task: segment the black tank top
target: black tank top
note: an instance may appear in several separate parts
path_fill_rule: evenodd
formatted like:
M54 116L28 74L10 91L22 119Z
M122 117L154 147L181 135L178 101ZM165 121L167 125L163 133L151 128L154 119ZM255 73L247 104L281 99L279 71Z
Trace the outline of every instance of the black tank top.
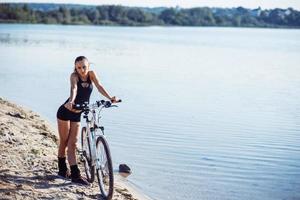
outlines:
M77 104L82 104L86 102L89 102L91 93L93 89L93 85L90 79L89 75L88 73L88 77L86 81L82 81L79 75L78 74L77 91L77 95L76 95L74 103ZM66 103L70 100L68 99L65 103Z

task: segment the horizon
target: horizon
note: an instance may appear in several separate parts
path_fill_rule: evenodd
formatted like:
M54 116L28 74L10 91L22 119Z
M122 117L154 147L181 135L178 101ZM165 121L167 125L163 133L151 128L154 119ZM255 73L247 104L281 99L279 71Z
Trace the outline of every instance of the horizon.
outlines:
M275 1L265 0L258 1L256 0L249 1L241 0L237 0L224 3L224 1L213 1L203 0L199 1L193 0L186 1L174 0L157 1L153 2L149 0L142 1L134 0L128 1L130 0L103 0L99 1L95 0L52 0L1 0L0 3L43 3L66 4L71 4L90 5L94 6L101 5L117 5L135 7L178 7L184 8L201 7L215 7L224 8L241 7L253 9L257 8L266 9L282 8L283 9L292 8L300 11L300 2L288 0Z

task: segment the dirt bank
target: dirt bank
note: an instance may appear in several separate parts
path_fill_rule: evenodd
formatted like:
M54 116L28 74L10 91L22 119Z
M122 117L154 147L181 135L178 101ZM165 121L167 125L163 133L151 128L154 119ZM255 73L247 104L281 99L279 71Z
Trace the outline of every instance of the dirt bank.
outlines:
M92 199L101 199L100 193L96 182L90 187L81 186L71 183L70 180L62 179L57 176L57 146L58 140L56 130L51 126L37 114L0 98L0 189L1 199ZM113 200L120 200L148 199L133 189L126 186L120 177L116 177L115 190Z

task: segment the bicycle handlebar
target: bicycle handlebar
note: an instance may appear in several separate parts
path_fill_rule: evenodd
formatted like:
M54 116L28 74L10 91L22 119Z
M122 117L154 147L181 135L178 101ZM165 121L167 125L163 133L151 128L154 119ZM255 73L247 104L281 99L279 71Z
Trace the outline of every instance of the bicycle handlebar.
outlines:
M100 100L101 101L96 101L96 103L90 104L87 103L89 102L86 102L82 104L77 104L73 105L73 108L77 110L81 110L84 111L88 110L102 106L106 108L113 107L117 107L117 105L112 105L114 104L110 101ZM123 101L121 99L115 102L113 103L119 103Z

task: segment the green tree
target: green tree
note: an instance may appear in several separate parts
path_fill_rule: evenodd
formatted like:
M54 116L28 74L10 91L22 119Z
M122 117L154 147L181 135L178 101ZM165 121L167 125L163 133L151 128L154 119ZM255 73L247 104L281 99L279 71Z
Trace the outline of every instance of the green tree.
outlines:
M62 18L58 20L64 24L70 24L72 21L71 13L69 9L65 7L60 7L59 9L59 13L62 13L60 14L59 14L59 18Z
M90 22L94 24L100 24L100 19L101 21L100 16L100 14L98 10L99 9L90 9L86 11L86 14Z
M164 23L169 25L174 24L176 25L177 21L176 20L176 10L173 8L169 8L171 9L167 9L161 12L160 16L159 14L159 19L161 19Z

